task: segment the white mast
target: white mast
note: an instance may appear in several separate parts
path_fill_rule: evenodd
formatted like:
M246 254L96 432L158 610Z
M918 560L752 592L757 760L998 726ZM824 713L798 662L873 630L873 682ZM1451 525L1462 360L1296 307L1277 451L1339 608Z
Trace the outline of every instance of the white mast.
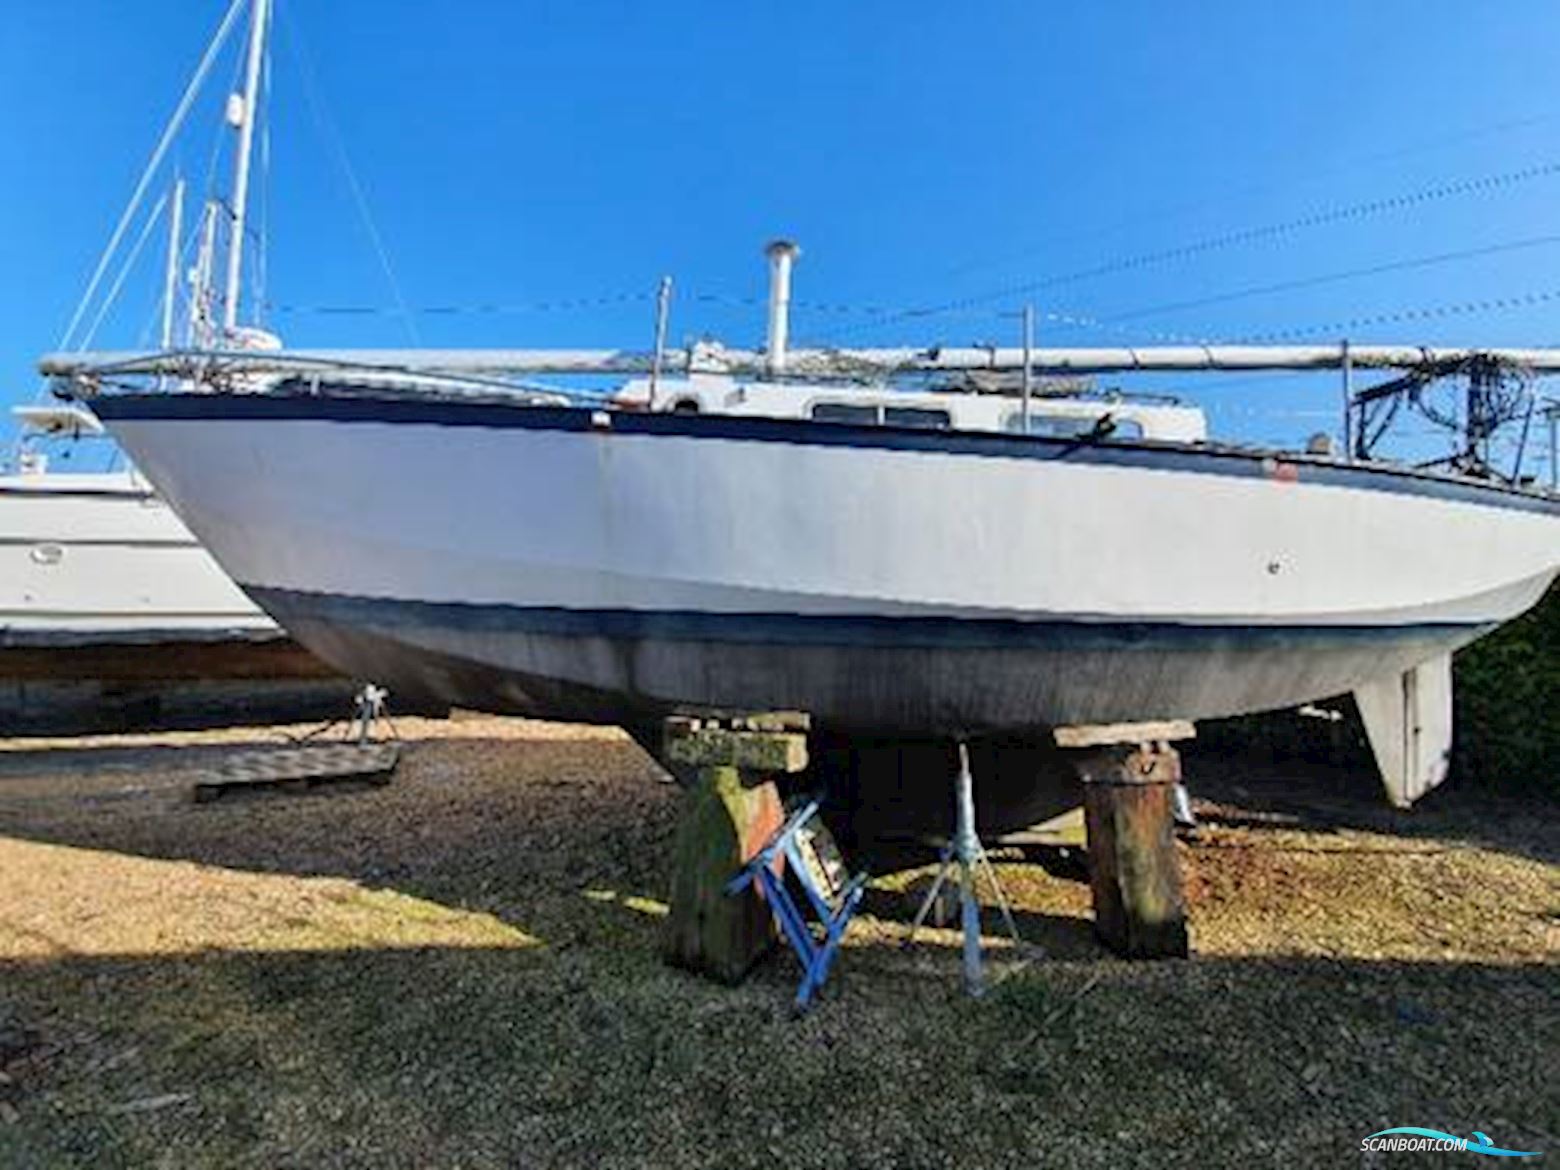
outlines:
M223 323L224 333L231 334L237 325L240 290L242 257L246 228L249 175L269 0L253 0L253 12L249 41L244 94L230 102L230 121L236 111L239 137L236 153L232 217L224 300Z
M195 265L191 274L191 308L187 330L189 343L197 348L206 348L213 344L213 322L212 282L216 240L216 225L221 206L216 199L211 199L204 205L200 241Z
M39 359L39 372L49 377L111 371L121 375L175 372L188 376L209 369L251 373L294 372L307 366L390 371L424 371L448 374L645 374L653 367L654 353L620 350L424 349L299 349L262 352L232 350L180 355L123 351L51 353ZM1033 348L1027 364L1037 373L1213 372L1340 369L1344 358L1339 345L1277 346L1207 346ZM875 368L880 374L967 371L1022 371L1026 360L1022 349L984 348L789 350L784 370L798 377L855 378ZM1560 374L1560 347L1516 348L1477 348L1349 344L1351 369L1419 369L1483 358L1514 364L1536 374ZM714 370L731 374L761 374L769 369L767 352L728 350L702 354L695 349L666 349L662 368Z
M160 340L162 350L168 350L173 347L175 308L178 290L180 247L185 189L185 181L182 176L175 180L170 211L168 248L166 259L162 318Z

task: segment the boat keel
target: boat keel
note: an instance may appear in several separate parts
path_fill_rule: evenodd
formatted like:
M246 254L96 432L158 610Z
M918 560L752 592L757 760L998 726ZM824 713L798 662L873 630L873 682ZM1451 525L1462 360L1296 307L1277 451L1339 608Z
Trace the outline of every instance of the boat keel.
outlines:
M1356 689L1354 694L1388 798L1397 808L1407 808L1446 779L1449 768L1453 728L1451 655L1445 653L1398 674L1374 680Z

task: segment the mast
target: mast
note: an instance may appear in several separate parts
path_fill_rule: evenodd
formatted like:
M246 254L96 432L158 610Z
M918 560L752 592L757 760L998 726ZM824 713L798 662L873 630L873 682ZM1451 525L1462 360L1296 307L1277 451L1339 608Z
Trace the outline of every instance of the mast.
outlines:
M195 355L168 355L135 351L61 352L42 355L38 369L46 376L70 376L93 371L144 374L183 369L193 362L244 372L288 372L308 364L338 368L436 372L447 374L646 374L652 366L652 353L612 349L559 350L414 348L410 349L292 349L264 353L221 350ZM1034 372L1050 374L1158 372L1209 372L1341 369L1342 353L1338 345L1282 346L1209 346L1033 348L1028 361ZM785 369L798 377L859 379L864 370L889 374L982 371L1021 371L1025 356L1021 349L935 347L834 350L801 349L788 351ZM1480 359L1518 365L1535 374L1560 374L1560 347L1481 348L1349 344L1352 370L1419 369ZM757 375L769 369L766 351L722 350L693 349L667 349L663 355L663 368L687 369L696 363L701 371Z
M198 348L204 348L213 344L212 280L216 241L216 225L221 206L216 199L206 201L202 216L201 235L194 268L191 274L191 307L187 331L189 343Z
M269 0L254 0L247 59L245 88L237 109L239 139L236 152L231 225L223 311L223 331L230 334L237 326L243 251L246 229L249 176Z
M162 350L170 350L173 346L173 339L179 263L180 243L182 232L183 206L185 191L185 181L181 175L175 182L170 210L168 246L165 267L163 305L160 341Z

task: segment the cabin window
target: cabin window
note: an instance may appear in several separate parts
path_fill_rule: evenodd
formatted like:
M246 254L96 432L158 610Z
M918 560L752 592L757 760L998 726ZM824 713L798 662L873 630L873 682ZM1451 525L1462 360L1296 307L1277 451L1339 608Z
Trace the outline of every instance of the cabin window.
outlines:
M1091 435L1102 416L1061 416L1032 413L1029 419L1029 434L1060 438L1076 438ZM1114 427L1107 437L1117 439L1137 439L1143 437L1143 429L1138 420L1117 416L1113 419ZM1004 430L1016 433L1023 431L1022 412L1014 412L1005 419Z
M951 418L949 412L941 409L912 407L891 407L884 407L884 421L887 425L927 429L951 429Z
M1068 416L1048 415L1035 412L1030 415L1028 422L1028 434L1054 437L1069 438L1089 434L1095 426L1096 418L1088 416ZM1014 412L1006 419L1005 430L1022 434L1024 422L1022 412Z
M810 414L814 421L863 425L875 425L878 421L878 407L872 405L821 402L813 405Z
M683 398L676 401L672 407L672 412L682 414L697 414L701 412L700 402L692 398Z

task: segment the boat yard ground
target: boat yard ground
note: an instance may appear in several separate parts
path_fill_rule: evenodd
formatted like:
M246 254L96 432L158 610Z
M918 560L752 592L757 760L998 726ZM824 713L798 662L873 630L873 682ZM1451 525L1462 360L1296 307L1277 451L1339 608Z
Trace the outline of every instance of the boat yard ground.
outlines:
M1196 959L1132 964L1107 957L1090 939L1087 888L1069 874L1013 860L999 866L1024 932L1045 958L997 957L1002 982L978 1003L961 995L954 934L904 952L898 945L926 871L879 882L819 1006L804 1020L789 1017L795 964L780 953L740 989L715 986L662 965L657 946L678 791L618 732L513 720L399 721L409 748L391 786L191 802L192 774L238 744L283 742L288 727L58 741L0 741L0 1166L1066 1166L1392 1163L1397 1154L1361 1155L1360 1138L1391 1125L1486 1133L1506 1149L1560 1150L1560 832L1552 799L1495 800L1452 787L1409 814L1384 809L1368 778L1191 754L1186 765L1205 821L1182 843Z

